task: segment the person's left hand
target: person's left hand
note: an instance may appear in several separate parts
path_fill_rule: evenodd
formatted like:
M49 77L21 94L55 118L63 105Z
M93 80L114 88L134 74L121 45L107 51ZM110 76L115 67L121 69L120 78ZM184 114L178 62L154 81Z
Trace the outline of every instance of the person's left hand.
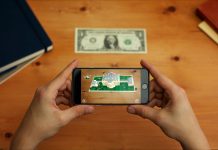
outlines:
M93 106L80 105L76 106L63 110L62 110L57 106L60 104L70 105L71 95L71 81L69 77L72 71L77 65L77 61L74 61L66 67L58 76L49 83L37 89L35 95L29 108L25 115L23 120L20 125L16 133L11 145L11 150L20 149L34 149L41 141L54 135L59 131L59 129L67 124L73 119L78 117L82 115L91 113L95 110Z

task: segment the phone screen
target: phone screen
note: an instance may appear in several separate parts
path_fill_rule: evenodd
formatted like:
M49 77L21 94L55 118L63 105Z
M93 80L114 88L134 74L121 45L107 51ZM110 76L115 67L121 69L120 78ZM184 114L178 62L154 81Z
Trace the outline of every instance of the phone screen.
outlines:
M82 68L84 69L79 69L80 71L80 78L81 82L80 89L81 87L80 99L80 103L83 104L138 104L147 103L148 99L148 74L146 70L144 69L139 68L135 69L94 69ZM145 89L144 93L140 93L144 91Z

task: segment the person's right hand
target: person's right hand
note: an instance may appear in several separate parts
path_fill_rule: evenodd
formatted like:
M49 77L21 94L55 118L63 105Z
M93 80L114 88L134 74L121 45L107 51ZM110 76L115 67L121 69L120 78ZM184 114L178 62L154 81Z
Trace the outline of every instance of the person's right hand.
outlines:
M180 142L184 149L195 149L193 150L201 149L205 149L203 150L209 149L209 145L205 136L199 125L188 99L186 92L172 81L162 74L151 65L146 62L142 60L141 65L149 70L154 79L150 82L150 102L146 105L132 105L127 108L127 110L129 113L138 115L146 119L150 120L160 127L165 134L171 138L175 139ZM160 109L153 108L156 106L162 108Z

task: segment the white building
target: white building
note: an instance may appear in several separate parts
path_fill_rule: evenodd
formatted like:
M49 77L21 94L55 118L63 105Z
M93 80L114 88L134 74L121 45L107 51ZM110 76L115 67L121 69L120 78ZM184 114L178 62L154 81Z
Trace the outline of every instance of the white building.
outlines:
M102 83L103 85L108 87L109 88L114 88L116 86L120 85L120 74L112 73L114 72L111 72L103 74L102 81Z

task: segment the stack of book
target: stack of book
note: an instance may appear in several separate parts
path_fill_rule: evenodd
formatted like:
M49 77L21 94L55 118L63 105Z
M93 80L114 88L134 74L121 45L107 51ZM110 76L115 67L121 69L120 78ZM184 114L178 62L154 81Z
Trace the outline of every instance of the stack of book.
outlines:
M46 52L50 51L52 48L52 43L48 36L37 19L29 6L25 0L2 0L0 7L0 16L1 20L0 27L0 85L9 78L15 74L23 68L41 56Z
M201 20L202 18L202 22L199 24L199 28L204 32L213 40L218 44L218 0L209 0L207 1L198 7L196 12L198 16L199 16Z

